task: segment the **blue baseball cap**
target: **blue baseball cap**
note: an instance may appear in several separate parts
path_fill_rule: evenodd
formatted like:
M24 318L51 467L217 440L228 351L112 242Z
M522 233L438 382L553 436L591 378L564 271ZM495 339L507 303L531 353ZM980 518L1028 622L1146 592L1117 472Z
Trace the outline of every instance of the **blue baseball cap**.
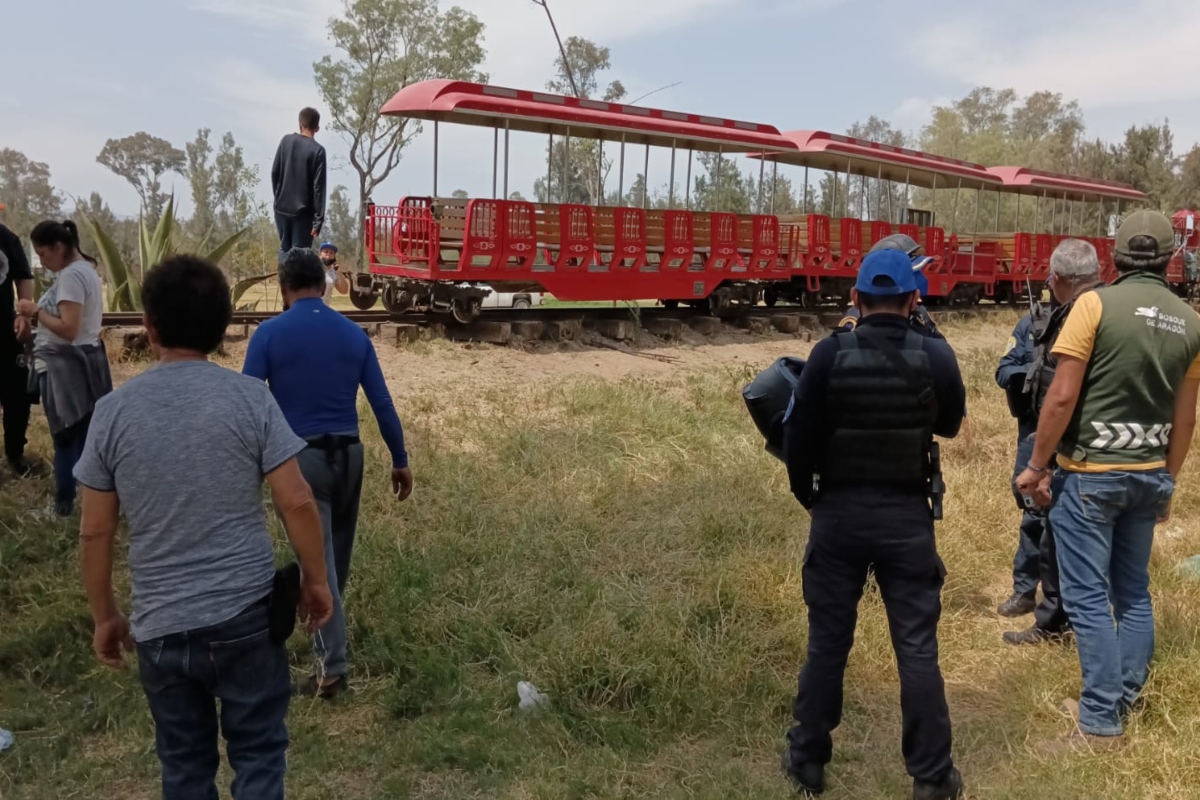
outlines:
M910 258L901 251L893 249L883 249L868 254L862 262L854 289L861 293L876 296L896 296L910 293L918 290L917 278Z
M329 249L336 253L338 249L332 242L326 241L320 244L319 250Z

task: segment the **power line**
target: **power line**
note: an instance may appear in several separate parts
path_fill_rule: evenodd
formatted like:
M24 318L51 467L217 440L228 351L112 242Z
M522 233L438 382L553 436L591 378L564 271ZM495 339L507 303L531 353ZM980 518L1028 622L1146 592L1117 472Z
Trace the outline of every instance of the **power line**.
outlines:
M578 99L580 96L566 52L556 26L551 12L548 6L548 0L530 0L534 3L544 8L550 23L560 51L564 69L572 89L574 96Z

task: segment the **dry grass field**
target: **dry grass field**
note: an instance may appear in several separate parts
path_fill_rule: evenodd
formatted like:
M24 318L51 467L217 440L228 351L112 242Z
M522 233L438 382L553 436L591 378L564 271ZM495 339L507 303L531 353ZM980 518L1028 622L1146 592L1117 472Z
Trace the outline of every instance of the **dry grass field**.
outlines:
M289 798L331 798L784 798L790 791L777 766L806 635L799 569L808 517L788 493L784 469L765 454L740 397L741 385L776 356L808 351L798 340L735 335L718 344L693 342L667 350L678 361L666 363L571 344L529 352L425 341L400 349L380 343L381 356L407 432L417 484L412 500L398 505L388 492L384 449L364 404L368 475L348 602L355 695L340 702L296 701L290 714ZM991 375L1015 318L946 326L968 382L969 425L943 449L949 493L937 536L948 571L940 647L955 731L955 751L973 799L1200 798L1200 587L1173 574L1178 559L1200 551L1200 480L1185 474L1172 521L1159 529L1152 570L1159 639L1147 706L1130 724L1127 748L1119 754L1040 758L1034 747L1069 730L1057 703L1079 691L1078 663L1072 646L1011 648L999 636L1014 623L996 617L994 607L1007 593L1019 514L1008 489L1015 432ZM6 479L0 492L0 726L16 732L16 746L0 755L0 797L135 800L159 796L151 721L134 672L110 672L91 658L90 621L77 575L75 526L29 515L49 502L50 481ZM879 596L866 596L847 676L846 711L828 776L832 800L903 798L911 789L900 755L898 683ZM550 696L550 708L531 714L517 710L517 681L528 680ZM33 423L31 451L46 457L51 444L40 416ZM300 634L291 641L297 677L311 664ZM243 346L234 345L226 363L239 367ZM116 370L124 378L145 365L124 364Z

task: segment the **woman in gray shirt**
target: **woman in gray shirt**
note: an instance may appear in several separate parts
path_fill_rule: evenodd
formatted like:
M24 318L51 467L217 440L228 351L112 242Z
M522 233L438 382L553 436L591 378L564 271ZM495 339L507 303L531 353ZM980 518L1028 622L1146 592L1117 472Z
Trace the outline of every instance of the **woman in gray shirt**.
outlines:
M38 301L20 300L18 313L31 319L36 327L33 355L37 386L53 439L56 487L55 512L62 517L72 514L76 492L76 483L72 472L81 455L96 400L112 391L112 381L105 349L100 337L104 298L95 260L80 251L78 229L72 221L59 222L47 220L35 226L30 236L43 267L56 274L55 281Z

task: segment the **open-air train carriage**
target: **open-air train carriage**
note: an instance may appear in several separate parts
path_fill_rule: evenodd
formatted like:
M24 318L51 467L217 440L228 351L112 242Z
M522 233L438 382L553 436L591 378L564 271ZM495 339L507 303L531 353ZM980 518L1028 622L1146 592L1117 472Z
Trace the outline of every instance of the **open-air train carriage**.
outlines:
M997 300L1017 300L1026 294L1030 286L1044 282L1049 274L1051 253L1064 238L1082 238L1096 246L1105 280L1115 278L1115 267L1112 260L1113 237L1109 235L1104 203L1115 201L1118 215L1123 201L1144 202L1147 196L1128 184L1051 173L1022 167L1002 166L988 169L1003 181L1001 192L1016 195L1016 227L1020 227L1022 202L1027 196L1034 205L1034 232L1020 232L962 237L962 247L991 245L1004 255L997 277L994 295ZM1060 200L1068 206L1067 217L1063 223L1057 204ZM1095 224L1087 206L1096 203ZM1089 230L1094 230L1095 236L1086 235ZM1079 202L1085 205L1076 213ZM1045 203L1052 204L1043 212Z
M781 239L793 275L790 281L766 289L768 304L780 299L811 306L829 301L846 302L862 258L878 240L895 233L905 233L921 245L933 260L928 268L931 298L972 298L989 291L994 279L994 262L981 252L963 263L953 258L958 242L936 223L931 212L914 209L908 204L912 187L943 189L997 189L1002 181L981 165L821 131L794 131L783 135L797 146L791 151L755 154L751 157L804 168L804 213L780 218ZM809 212L809 169L883 181L904 186L903 196L894 201L892 191L887 192L886 208L869 208L866 220L855 217L832 217ZM839 197L831 197L831 208L838 208ZM853 191L853 182L847 179L847 191Z
M603 163L605 148L619 150L618 195L623 195L628 147L645 147L643 174L648 171L650 147L670 148L672 196L679 160L685 160L689 199L693 152L732 154L785 151L796 147L771 126L457 81L436 80L405 87L384 106L382 113L433 121L435 167L432 195L404 197L397 206L371 205L364 225L369 272L357 274L352 295L356 307L369 308L381 294L386 308L397 313L416 307L450 312L462 322L477 316L484 291L473 284L486 284L502 291L544 290L566 301L660 299L709 302L717 313L734 305L757 303L763 280L787 279L789 266L781 259L778 221L774 216L700 212L675 207L665 210L642 208L508 201L509 145L512 131L542 134L570 142L578 138L599 141L599 160ZM438 126L442 121L493 128L493 198L440 198L437 183ZM604 197L604 169L598 169L597 197Z

